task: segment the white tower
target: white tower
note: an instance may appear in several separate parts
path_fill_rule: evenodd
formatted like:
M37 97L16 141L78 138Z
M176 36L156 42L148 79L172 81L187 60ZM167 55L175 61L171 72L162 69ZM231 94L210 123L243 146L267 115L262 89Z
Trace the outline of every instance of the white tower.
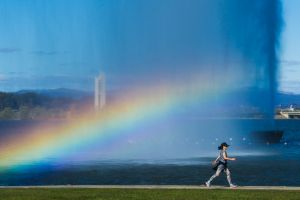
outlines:
M99 76L95 78L95 99L94 104L96 112L97 111L102 110L106 103L106 93L105 82L105 78L104 74L100 74Z

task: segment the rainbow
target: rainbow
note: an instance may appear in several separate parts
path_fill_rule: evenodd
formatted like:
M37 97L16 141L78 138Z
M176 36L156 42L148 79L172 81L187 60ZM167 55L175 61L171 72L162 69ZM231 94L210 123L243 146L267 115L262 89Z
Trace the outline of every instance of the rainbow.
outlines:
M34 163L50 157L58 160L63 158L75 156L73 152L83 149L89 148L94 145L102 146L108 149L118 146L120 153L123 151L117 144L126 135L130 135L134 137L139 137L139 131L134 131L140 124L149 123L168 114L174 108L179 106L183 103L194 103L195 99L202 102L209 101L213 95L230 89L230 83L225 84L225 82L217 81L223 84L212 86L205 84L211 82L203 77L194 77L187 82L175 85L166 83L161 83L155 86L142 87L122 97L116 102L106 107L103 111L98 114L89 110L82 111L79 118L66 121L66 123L57 127L49 126L37 127L18 137L8 138L0 148L0 170L11 169L20 166Z

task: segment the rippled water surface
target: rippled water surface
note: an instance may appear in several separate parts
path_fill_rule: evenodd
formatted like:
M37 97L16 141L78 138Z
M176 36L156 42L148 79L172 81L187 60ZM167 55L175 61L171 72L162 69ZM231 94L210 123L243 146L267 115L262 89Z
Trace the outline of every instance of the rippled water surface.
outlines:
M46 158L41 161L15 168L0 171L0 185L45 185L78 184L82 185L87 184L158 184L176 184L199 185L204 183L214 172L210 167L210 162L215 157L210 155L206 156L202 156L168 159L102 159L100 158L88 160L72 160L61 163L54 158ZM276 144L254 143L250 145L246 142L244 148L237 150L233 148L228 152L232 155L237 157L237 161L229 164L234 182L239 185L275 185L300 186L300 173L298 173L300 166L300 131L300 121L294 121L291 123L287 121L282 121L276 125L286 131L280 143ZM225 175L215 180L214 184L226 184L226 180ZM3 130L1 136L5 138ZM1 127L6 126L2 122ZM15 158L17 160L23 158ZM218 153L216 151L213 155Z

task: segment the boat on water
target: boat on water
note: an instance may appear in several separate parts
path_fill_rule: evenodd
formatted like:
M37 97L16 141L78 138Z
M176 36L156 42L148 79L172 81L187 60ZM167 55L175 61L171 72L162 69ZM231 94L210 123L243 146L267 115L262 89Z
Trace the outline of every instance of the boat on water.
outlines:
M279 112L279 113L283 118L288 119L300 119L300 109L297 109L292 106L294 105L290 105L290 107L286 109L281 109Z
M252 135L255 141L258 142L262 143L273 144L280 143L281 140L283 136L284 132L283 130L265 130L263 131L256 131L252 133Z

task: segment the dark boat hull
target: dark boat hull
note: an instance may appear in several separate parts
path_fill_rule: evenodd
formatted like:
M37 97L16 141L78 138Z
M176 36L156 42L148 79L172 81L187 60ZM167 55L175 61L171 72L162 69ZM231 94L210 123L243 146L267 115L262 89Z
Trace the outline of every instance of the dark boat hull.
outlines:
M265 131L256 131L252 133L253 138L258 142L268 143L271 144L280 143L281 140L283 136L284 132L285 131L279 130L267 130Z

